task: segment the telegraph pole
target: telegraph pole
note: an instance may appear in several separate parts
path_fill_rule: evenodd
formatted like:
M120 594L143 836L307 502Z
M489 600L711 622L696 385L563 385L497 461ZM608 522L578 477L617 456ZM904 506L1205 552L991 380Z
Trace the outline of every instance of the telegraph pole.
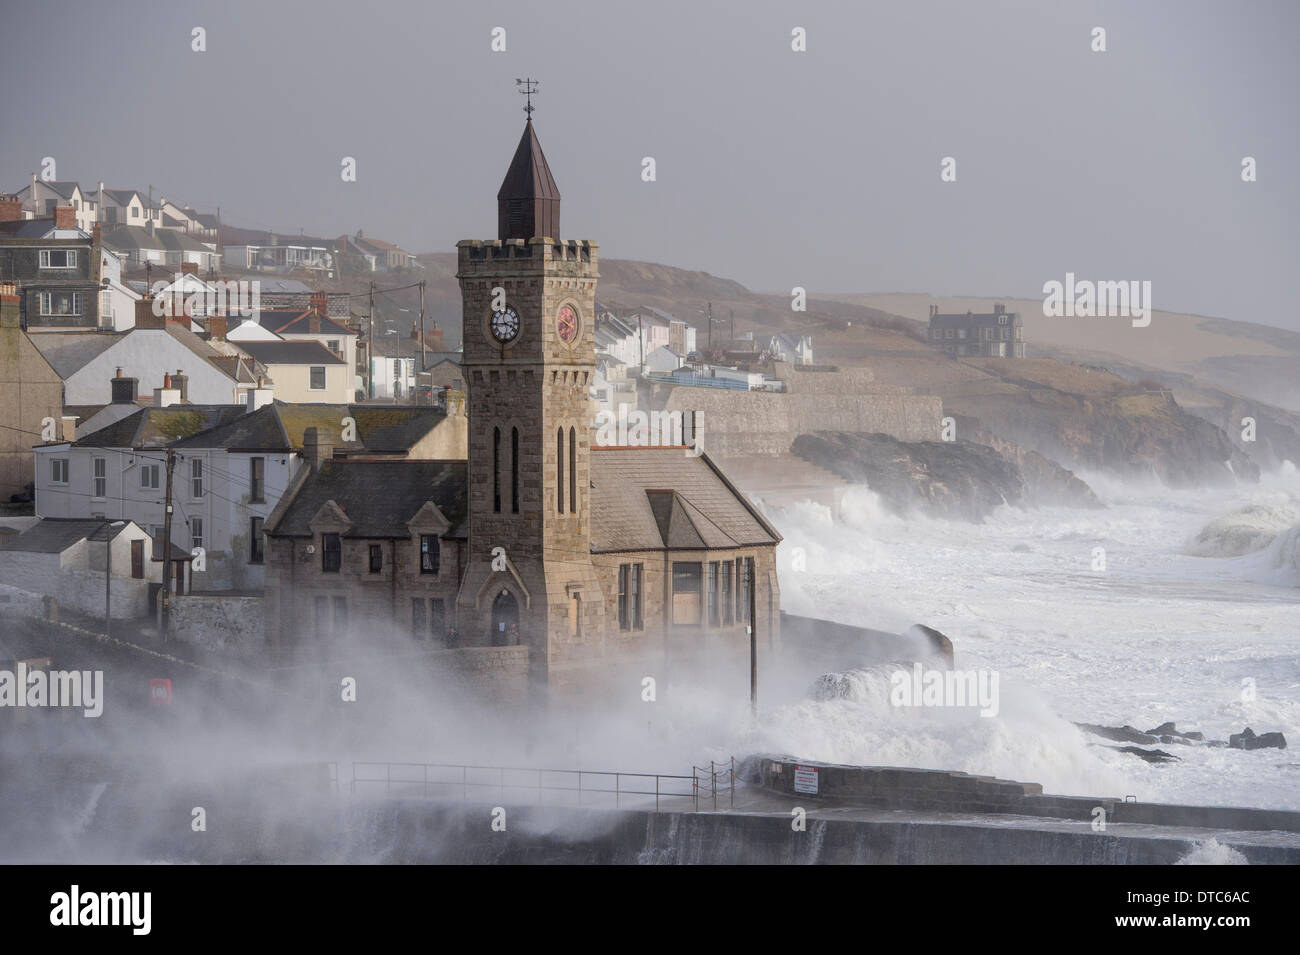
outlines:
M420 316L420 333L421 371L427 371L427 361L425 317L425 291L426 281L422 280L419 284Z
M758 677L757 656L756 584L756 574L749 574L747 563L744 572L750 577L748 590L749 606L750 668L750 691L751 713L757 719L758 705L758 692L757 681Z
M173 473L175 462L175 452L170 446L167 450L164 525L162 548L163 558L162 598L160 620L160 633L162 640L166 642L168 634L172 575L170 556L173 507L172 501L173 485Z
M374 308L374 284L373 279L369 284L369 314L368 318L369 330L368 366L367 380L368 396L372 398L376 396L373 381L373 375L375 364Z

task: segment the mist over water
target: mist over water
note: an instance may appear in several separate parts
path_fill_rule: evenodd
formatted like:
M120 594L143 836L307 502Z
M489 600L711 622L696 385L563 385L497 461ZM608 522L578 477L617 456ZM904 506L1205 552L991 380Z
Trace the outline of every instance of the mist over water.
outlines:
M353 635L357 659L304 674L271 674L269 694L178 680L174 706L125 711L111 700L101 720L55 719L26 724L1 738L4 858L10 861L200 861L202 843L187 842L190 807L205 805L221 825L233 814L296 833L284 843L310 845L315 838L344 840L320 852L364 860L374 816L349 824L328 784L327 763L345 790L358 761L534 767L690 775L692 766L768 752L819 761L956 770L1042 784L1047 792L1171 802L1300 809L1300 762L1287 750L1241 750L1165 744L1179 762L1147 764L1076 728L1072 721L1151 728L1168 721L1218 740L1249 726L1300 740L1300 597L1296 527L1285 528L1267 547L1238 557L1192 557L1183 551L1209 523L1248 507L1281 520L1300 504L1300 481L1290 467L1254 487L1181 492L1085 476L1109 506L1102 510L1003 508L981 525L891 514L865 486L848 489L838 521L827 508L806 502L767 512L784 537L779 556L783 607L791 612L901 633L918 621L937 628L954 640L956 669L997 671L1000 695L998 715L984 718L977 708L896 708L889 703L894 664L844 664L817 690L826 667L790 651L776 656L760 647L760 710L750 716L747 654L736 648L681 668L620 676L600 703L553 704L545 714L521 712L438 682L410 661L366 653L373 635L359 621ZM338 678L358 676L357 702L339 703ZM253 827L233 842L256 849L265 833ZM658 681L654 703L642 699L642 676ZM1106 570L1092 570L1096 547L1105 548ZM1243 700L1242 680L1254 680L1255 700ZM207 845L231 845L229 832Z

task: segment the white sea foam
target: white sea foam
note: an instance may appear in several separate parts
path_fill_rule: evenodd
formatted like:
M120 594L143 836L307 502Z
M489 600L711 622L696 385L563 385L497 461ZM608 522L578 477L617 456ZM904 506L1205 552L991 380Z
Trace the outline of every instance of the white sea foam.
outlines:
M1252 487L1183 491L1083 474L1108 506L1101 510L1001 508L983 525L890 515L867 488L849 488L838 523L820 506L801 504L769 513L784 538L779 555L783 607L793 612L895 631L923 621L953 638L958 667L998 669L1004 704L998 719L982 719L972 712L890 708L877 671L841 674L849 692L826 699L803 698L765 709L760 725L741 734L745 743L819 760L954 769L1042 783L1048 791L1137 797L1143 800L1300 809L1300 761L1279 750L1244 751L1197 746L1162 746L1181 758L1175 764L1148 764L1074 728L1072 722L1134 725L1143 731L1168 721L1220 740L1250 724L1257 732L1280 730L1296 746L1300 727L1300 527L1289 528L1257 554L1210 561L1180 553L1185 542L1213 520L1250 506L1284 510L1300 506L1300 481L1294 468L1285 468ZM1104 550L1105 570L1096 570L1097 547Z
M1194 845L1193 849L1177 861L1177 865L1249 865L1248 861L1242 853L1228 846L1223 845L1216 840L1212 839Z

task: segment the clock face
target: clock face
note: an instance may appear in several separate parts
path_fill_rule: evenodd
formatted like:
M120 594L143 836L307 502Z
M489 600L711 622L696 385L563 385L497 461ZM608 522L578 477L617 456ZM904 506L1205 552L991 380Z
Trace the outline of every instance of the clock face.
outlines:
M517 336L519 329L519 317L513 308L507 306L502 309L493 312L490 321L490 328L492 336L498 341L503 343L511 341Z
M566 344L572 343L577 336L578 330L578 323L576 311L571 305L565 304L557 311L556 325L559 338Z

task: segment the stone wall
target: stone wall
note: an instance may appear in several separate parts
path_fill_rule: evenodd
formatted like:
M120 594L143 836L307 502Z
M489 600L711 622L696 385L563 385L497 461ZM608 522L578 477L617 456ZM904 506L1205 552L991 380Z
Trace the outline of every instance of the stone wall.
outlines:
M171 608L169 634L173 639L209 650L219 651L235 656L250 656L261 653L265 644L264 598L255 596L209 596L175 595L171 599Z
M665 402L667 411L696 411L697 432L702 436L704 448L713 456L789 453L793 439L802 433L823 430L887 434L904 441L938 440L943 415L942 400L935 396L859 394L845 393L776 393L727 391L683 386L672 389Z
M103 619L105 608L105 578L102 571L82 570L60 567L58 555L48 555L19 552L1 552L0 557L0 579L10 590L34 595L50 595L63 607ZM113 575L111 583L110 611L114 620L134 619L149 613L148 581Z
M326 650L331 643L339 653L363 645L378 649L411 649L413 640L430 641L436 646L445 646L446 632L433 633L432 599L442 599L446 627L461 627L462 645L466 634L457 616L456 602L464 561L465 542L442 537L438 574L420 574L418 534L404 540L341 537L341 565L338 572L322 571L322 540L318 533L312 539L272 537L267 538L266 643L276 653L291 657L297 646L310 653ZM370 545L381 547L382 567L377 573L370 572ZM416 635L415 600L422 601L425 614L422 632Z

